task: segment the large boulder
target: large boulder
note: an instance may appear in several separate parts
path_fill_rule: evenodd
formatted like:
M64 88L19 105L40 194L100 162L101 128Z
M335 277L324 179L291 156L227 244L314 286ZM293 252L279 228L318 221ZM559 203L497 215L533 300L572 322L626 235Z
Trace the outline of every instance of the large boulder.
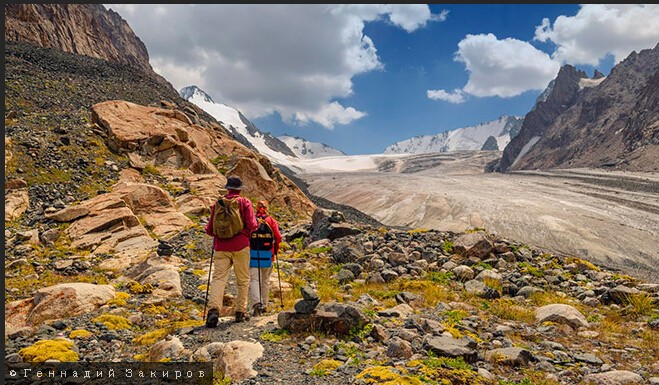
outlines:
M217 358L214 362L214 369L224 374L224 378L231 378L232 383L236 384L257 376L258 373L253 369L253 363L264 354L264 348L260 343L235 340L222 345L217 352Z
M71 317L93 311L115 297L115 288L110 285L99 285L88 283L64 283L43 288L37 290L34 297L28 299L7 303L5 309L6 313L5 330L7 335L13 331L26 326L37 326L45 321Z
M171 168L181 168L188 169L195 173L218 173L218 171L205 154L198 147L195 138L199 136L206 137L211 141L211 134L201 126L191 124L190 120L181 111L145 106L121 100L112 100L92 105L92 121L107 130L108 138L108 144L112 150L118 153L128 153L137 152L141 154L145 154L154 165L165 165Z
M29 206L29 195L27 189L14 189L6 192L5 197L5 222L14 220L20 218L27 210Z
M176 209L168 193L161 188L150 184L120 181L111 192L99 195L78 205L65 208L49 216L52 220L73 221L66 231L74 248L88 249L97 253L112 253L117 257L146 255L157 245L157 241L151 237L150 231L156 236L163 238L171 237L193 224L191 220Z
M549 304L536 309L535 316L537 322L542 323L548 321L564 324L566 324L576 329L590 326L584 315L572 306L565 304Z

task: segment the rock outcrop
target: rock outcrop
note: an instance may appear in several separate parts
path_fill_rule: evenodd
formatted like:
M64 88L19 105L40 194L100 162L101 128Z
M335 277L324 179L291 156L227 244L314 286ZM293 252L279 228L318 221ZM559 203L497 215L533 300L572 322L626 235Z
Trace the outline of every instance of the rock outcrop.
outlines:
M178 202L186 205L185 212L198 215L208 213L208 208L222 191L226 180L225 175L239 175L245 183L244 195L252 197L265 198L273 205L284 208L301 216L310 216L316 205L288 178L275 168L265 156L254 152L231 138L220 126L203 126L194 123L186 113L176 108L165 108L149 107L121 100L113 100L92 105L92 121L107 132L108 144L112 151L128 156L134 168L156 167L158 171L173 182L183 180L182 188L195 192L176 197Z
M54 48L65 52L69 52L137 66L148 70L152 69L149 63L149 59L146 47L124 19L116 12L107 9L101 4L5 4L5 41L31 42L45 48Z
M98 285L86 283L65 283L47 287L37 290L34 297L23 300L15 301L6 304L5 309L7 316L5 323L5 336L23 327L35 327L48 320L67 318L90 312L103 305L114 297L115 293L114 287L110 285Z

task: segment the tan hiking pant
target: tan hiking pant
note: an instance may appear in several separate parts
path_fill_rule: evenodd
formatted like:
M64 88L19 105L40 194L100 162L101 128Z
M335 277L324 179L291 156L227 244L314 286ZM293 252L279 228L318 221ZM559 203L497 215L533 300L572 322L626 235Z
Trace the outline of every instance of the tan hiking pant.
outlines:
M269 291L270 287L269 282L269 278L273 270L272 266L267 268L250 268L250 286L249 288L251 303L252 306L257 303L261 302L264 307L267 307L269 300ZM260 282L260 293L259 290L259 280ZM259 294L261 294L261 299L259 299ZM259 276L259 269L260 271L260 279Z
M216 308L221 315L225 288L231 268L233 268L237 283L237 295L235 307L235 312L246 312L247 308L248 294L250 277L249 270L249 264L250 258L249 247L245 247L239 251L215 251L215 257L210 288L208 309Z

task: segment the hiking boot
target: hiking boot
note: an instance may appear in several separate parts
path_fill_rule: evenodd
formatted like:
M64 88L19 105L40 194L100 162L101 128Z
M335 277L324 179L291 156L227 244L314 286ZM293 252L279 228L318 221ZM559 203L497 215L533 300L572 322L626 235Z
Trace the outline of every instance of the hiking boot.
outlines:
M250 318L249 314L248 314L244 312L236 312L235 315L235 321L236 323L240 323L246 321L248 321Z
M260 303L257 303L253 305L252 310L252 315L256 317L257 316L259 316L266 312L266 309L264 305Z
M210 328L214 328L217 326L219 318L219 312L218 310L213 308L214 309L210 309L207 315L206 323L206 327Z

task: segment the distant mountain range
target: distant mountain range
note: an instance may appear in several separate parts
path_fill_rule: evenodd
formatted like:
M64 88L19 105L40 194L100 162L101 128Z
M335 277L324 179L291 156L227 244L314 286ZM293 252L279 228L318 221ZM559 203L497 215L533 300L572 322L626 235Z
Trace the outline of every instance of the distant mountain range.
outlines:
M316 158L328 156L346 155L343 152L325 144L306 140L302 138L287 135L276 137L267 132L261 131L239 111L224 104L215 102L212 97L195 85L191 85L181 89L179 93L182 98L193 103L212 116L234 135L238 141L266 156L272 161L279 164L287 164L291 161L286 157L301 158Z
M416 136L402 141L397 142L385 148L384 154L401 153L408 153L413 154L467 150L495 150L502 151L506 146L518 133L522 125L523 117L511 116L504 115L496 120L480 124L475 126L470 126L443 132L433 135Z
M659 44L654 48L632 53L613 68L607 77L597 71L592 77L570 65L564 65L537 100L533 108L523 117L504 115L493 121L443 132L433 135L417 136L392 144L384 149L384 154L414 154L471 150L494 150L503 152L501 158L488 164L485 170L505 172L519 170L585 167L606 168L635 171L659 171ZM211 97L194 85L180 90L182 97L198 106L223 124L239 141L265 155L272 161L281 165L289 165L297 159L342 155L342 152L329 146L290 136L275 137L258 129L238 111L223 104L214 102Z
M317 142L310 142L303 138L295 136L284 135L276 137L285 143L298 157L305 158L317 158L329 156L345 156L345 153L326 144Z

